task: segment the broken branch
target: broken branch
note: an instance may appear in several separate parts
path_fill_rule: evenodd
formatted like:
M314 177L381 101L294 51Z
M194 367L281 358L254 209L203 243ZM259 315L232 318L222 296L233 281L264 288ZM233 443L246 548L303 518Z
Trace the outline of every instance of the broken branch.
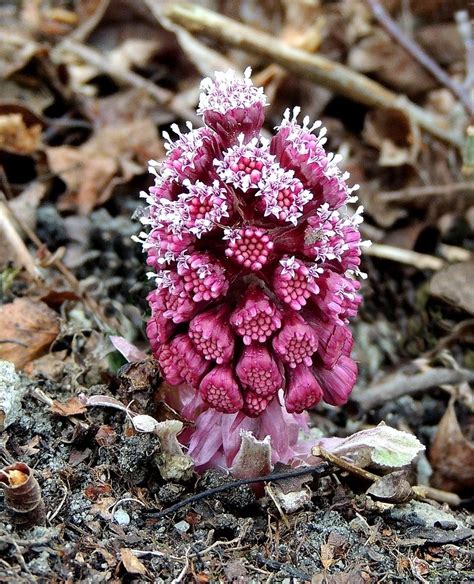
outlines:
M172 3L165 8L165 15L173 22L197 34L201 34L240 49L248 51L270 59L290 71L319 84L347 97L370 107L402 109L422 128L437 138L458 147L462 147L463 143L462 137L451 132L445 120L426 111L410 101L404 96L398 95L365 76L356 72L341 64L330 60L324 57L294 48L270 35L198 6L190 4L178 4Z

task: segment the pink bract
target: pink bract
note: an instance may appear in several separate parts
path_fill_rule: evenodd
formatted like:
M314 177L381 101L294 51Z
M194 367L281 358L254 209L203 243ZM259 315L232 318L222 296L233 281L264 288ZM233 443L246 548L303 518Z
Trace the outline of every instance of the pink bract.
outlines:
M349 355L353 344L348 321L356 315L359 304L361 239L359 231L362 207L351 213L347 205L357 200L347 182L350 175L340 169L340 156L325 152L326 132L319 122L298 121L298 109L286 112L271 141L261 135L266 101L263 89L253 86L248 69L242 78L232 70L203 81L198 113L203 115L203 128L182 130L174 124L175 140L166 134L167 157L160 163L152 161L149 166L156 183L143 195L149 204L141 220L146 228L140 236L156 286L148 298L152 313L146 331L165 380L180 393L184 383L196 393L196 415L201 421L191 441L191 451L197 451L196 435L215 422L221 430L264 428L269 424L268 412L290 421L292 415L314 406L322 399L338 406L346 401L356 380L357 367ZM230 449L217 439L215 452L230 460ZM278 441L282 436L272 427L272 439Z

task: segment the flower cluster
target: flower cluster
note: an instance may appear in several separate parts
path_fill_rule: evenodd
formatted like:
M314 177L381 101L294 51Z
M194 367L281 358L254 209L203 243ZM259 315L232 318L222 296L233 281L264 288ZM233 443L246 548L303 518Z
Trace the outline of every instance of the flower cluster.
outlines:
M356 380L357 366L350 357L352 338L348 323L360 304L359 288L361 241L359 230L361 207L351 214L346 204L357 200L347 183L348 175L339 169L339 157L325 153L325 130L305 119L298 123L298 108L286 112L271 141L260 136L266 102L262 89L253 86L248 69L243 79L230 70L203 81L198 111L203 117L204 127L182 132L174 125L175 141L166 134L167 156L163 162L149 164L156 182L145 195L148 205L142 221L149 229L140 235L156 285L148 298L152 313L146 329L153 351L166 381L173 386L187 385L194 389L203 409L256 418L282 399L287 413L300 413L322 400L337 406L346 402Z

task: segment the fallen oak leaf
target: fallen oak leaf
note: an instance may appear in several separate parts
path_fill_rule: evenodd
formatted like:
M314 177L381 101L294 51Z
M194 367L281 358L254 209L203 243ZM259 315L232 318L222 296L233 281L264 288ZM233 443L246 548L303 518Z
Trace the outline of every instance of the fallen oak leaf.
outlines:
M78 415L83 413L87 410L87 406L79 398L75 397L71 397L64 403L54 400L50 408L51 412L65 417Z

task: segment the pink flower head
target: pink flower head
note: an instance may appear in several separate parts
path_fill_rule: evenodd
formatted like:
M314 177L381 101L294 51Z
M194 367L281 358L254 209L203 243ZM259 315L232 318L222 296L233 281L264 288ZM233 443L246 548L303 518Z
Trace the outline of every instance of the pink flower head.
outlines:
M165 318L159 311L157 314L151 316L147 322L146 331L150 344L153 353L157 353L163 343L167 341L175 329L176 327L172 321Z
M286 221L291 223L297 225L298 220L303 214L304 205L313 199L313 194L308 190L304 188L302 182L297 178L295 178L293 171L286 171L278 165L275 165L268 170L267 175L262 182L262 188L255 195L260 196L261 200L257 206L264 211L264 216L274 216L280 221Z
M191 235L184 233L180 235L176 235L163 228L157 228L152 231L144 242L143 246L147 253L147 264L154 269L159 270L165 265L176 261L180 254L188 248L192 241Z
M161 171L161 178L182 183L185 179L192 180L198 179L205 176L209 169L215 154L217 138L216 134L206 127L195 129L188 123L189 133L182 133L176 123L170 127L178 136L177 140L173 141L167 132L162 133L166 139L165 146L167 153L167 157L162 164Z
M187 192L179 195L178 200L184 203L186 210L186 214L185 225L189 232L199 238L206 232L212 231L223 218L229 216L228 210L227 191L217 180L213 181L212 185L206 185L198 180L194 185L189 180L185 180L183 184L187 187Z
M304 263L294 257L285 257L279 261L280 264L276 270L273 277L273 285L275 292L279 299L295 310L299 310L305 305L312 294L319 294L319 288L316 281L319 275L317 268L309 267Z
M296 368L300 363L308 366L312 366L312 357L318 347L318 338L316 333L312 326L305 321L301 316L293 312L289 312L285 319L283 327L273 339L273 348L282 361L291 368Z
M327 154L324 149L326 129L321 127L321 121L310 125L309 117L304 118L303 125L298 125L297 118L301 108L294 108L292 113L288 108L284 114L284 118L271 142L271 150L283 168L294 171L309 187L320 189L319 183L329 163ZM312 132L320 128L318 135Z
M225 255L251 271L259 271L266 263L274 245L269 235L264 229L253 227L247 227L243 229L233 231L226 250Z
M236 368L236 373L243 387L259 396L268 396L276 394L279 389L283 387L283 378L276 362L264 344L253 344L244 347Z
M193 302L207 301L218 298L227 292L229 284L225 274L225 270L220 262L216 261L209 254L193 253L179 269L180 276L184 279L184 288L191 294Z
M233 357L235 341L234 340L235 336L228 322L228 318L229 310L224 305L201 313L192 319L189 325L189 335L198 351L209 361L215 360L217 364L228 363Z
M348 325L339 322L335 323L328 321L312 320L313 329L317 334L319 341L318 354L325 368L332 369L341 355L349 356L351 352L353 343L352 335Z
M277 330L281 327L281 313L276 306L263 291L258 288L248 288L240 305L231 315L230 322L236 331L242 338L244 345L250 345L252 341L263 343Z
M163 344L159 351L159 361L166 381L172 385L176 385L185 381L193 386L197 386L206 371L209 367L209 363L197 351L188 335L184 334L179 334L168 344Z
M244 400L243 411L248 417L252 418L256 417L260 415L264 412L268 405L273 399L274 396L265 396L250 391L246 391L244 395Z
M294 414L317 404L321 397L330 403L344 402L355 381L356 367L350 357L352 342L348 321L358 313L361 242L359 230L361 208L352 214L347 205L355 200L346 174L341 168L341 157L325 152L325 129L305 118L298 122L299 109L287 113L270 142L261 133L266 99L262 89L253 86L248 69L243 78L230 70L203 81L199 107L205 127L183 131L174 125L175 140L165 134L167 155L163 161L149 163L155 184L144 195L147 206L141 217L144 229L137 239L142 243L156 288L148 296L151 312L146 331L155 357L168 384L176 386L175 401L186 394L194 395L182 408L197 424L189 449L199 458L205 451L206 461L224 460L227 465L236 454L239 440L235 433L246 429L262 439L269 434L279 460L290 461L296 441ZM215 424L216 434L204 440L204 429Z
M317 304L321 312L329 318L346 322L357 314L358 307L361 303L362 299L358 292L360 285L359 281L355 280L350 277L333 272L329 270L320 278L320 284L321 292L317 299Z
M226 142L231 142L237 135L242 133L247 141L256 135L262 127L264 119L264 108L266 104L266 97L262 88L255 87L250 80L251 68L246 68L243 79L232 70L225 72L216 72L214 79L206 78L201 83L201 94L197 113L203 115L204 123L225 139Z
M357 379L357 365L350 357L342 354L332 369L328 369L321 367L314 368L314 372L319 382L323 392L323 398L326 403L337 406L344 405L347 401Z
M239 411L243 406L243 398L238 384L234 376L232 369L229 365L216 365L204 378L199 387L202 398L210 405L218 411L225 413L233 413Z
M236 145L224 152L223 159L214 161L217 173L223 182L245 193L251 189L257 189L260 182L267 172L269 172L275 162L275 157L269 153L267 145L263 139L254 138L249 142L245 144L243 135L241 134Z
M198 307L189 294L185 287L184 282L175 272L169 271L160 271L157 277L158 288L150 293L147 298L153 314L159 314L164 318L176 323L188 321L196 311Z
M323 396L323 391L318 381L315 377L310 368L304 365L298 365L296 368L291 370L289 375L290 377L285 402L286 409L290 413L300 413L307 409L314 406L320 401Z

